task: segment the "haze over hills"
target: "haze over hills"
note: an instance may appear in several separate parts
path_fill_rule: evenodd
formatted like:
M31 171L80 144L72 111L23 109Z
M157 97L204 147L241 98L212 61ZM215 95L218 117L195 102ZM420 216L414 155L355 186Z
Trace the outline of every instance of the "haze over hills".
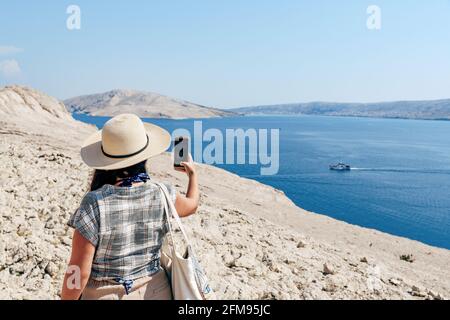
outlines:
M172 98L155 93L130 90L113 90L108 92L81 96L73 98L63 101L70 113L83 113L95 116L115 116L121 113L133 113L145 118L166 118L173 119L196 118L207 118L229 116L235 115L233 112L207 107L189 102Z
M230 109L235 112L246 115L313 115L336 116L366 117L387 118L417 119L434 120L450 120L450 99L442 99L444 100L404 101L373 103L344 103L322 102L299 103L276 105L270 105L249 107Z

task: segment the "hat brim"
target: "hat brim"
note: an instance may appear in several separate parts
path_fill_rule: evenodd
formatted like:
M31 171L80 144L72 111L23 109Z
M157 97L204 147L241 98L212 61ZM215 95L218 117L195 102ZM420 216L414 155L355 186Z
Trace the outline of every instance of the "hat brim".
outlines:
M162 153L166 151L170 147L171 141L171 135L164 129L158 126L148 123L144 123L144 126L149 138L149 144L144 150L137 154L126 158L112 158L105 155L102 150L102 130L97 131L84 141L81 150L81 156L84 163L88 166L94 169L105 170L112 170L130 167Z

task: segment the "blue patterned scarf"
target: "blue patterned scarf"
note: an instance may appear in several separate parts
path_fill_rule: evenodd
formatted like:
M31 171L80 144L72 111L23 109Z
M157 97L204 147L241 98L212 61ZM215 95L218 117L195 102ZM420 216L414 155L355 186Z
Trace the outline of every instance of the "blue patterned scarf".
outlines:
M151 179L147 173L141 173L139 174L122 180L119 185L121 187L132 187L133 183L144 183Z

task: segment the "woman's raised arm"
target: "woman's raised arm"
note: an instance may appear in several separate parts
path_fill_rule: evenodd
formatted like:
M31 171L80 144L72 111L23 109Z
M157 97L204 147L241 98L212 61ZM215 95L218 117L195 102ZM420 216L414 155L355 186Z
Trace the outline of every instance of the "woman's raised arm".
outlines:
M195 165L190 156L190 162L182 162L181 164L189 179L187 191L185 196L178 194L176 198L175 206L180 217L186 217L194 214L197 210L199 203L199 192L197 176Z

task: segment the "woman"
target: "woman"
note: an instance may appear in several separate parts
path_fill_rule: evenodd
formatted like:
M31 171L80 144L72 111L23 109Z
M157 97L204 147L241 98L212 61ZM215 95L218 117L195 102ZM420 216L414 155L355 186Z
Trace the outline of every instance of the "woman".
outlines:
M168 230L167 220L163 210L160 190L152 182L146 171L146 160L167 150L171 142L170 134L162 128L143 122L135 115L124 114L116 117L107 122L102 130L94 134L85 141L81 150L82 159L90 167L96 169L91 185L91 190L83 199L79 208L70 218L69 225L75 229L69 266L64 280L61 297L65 300L78 299L128 299L163 300L172 299L170 284L160 264L160 250L163 238ZM198 206L199 196L196 171L192 159L186 163L182 163L182 169L190 177L186 197L176 193L172 185L167 185L180 217L186 217L195 213Z

